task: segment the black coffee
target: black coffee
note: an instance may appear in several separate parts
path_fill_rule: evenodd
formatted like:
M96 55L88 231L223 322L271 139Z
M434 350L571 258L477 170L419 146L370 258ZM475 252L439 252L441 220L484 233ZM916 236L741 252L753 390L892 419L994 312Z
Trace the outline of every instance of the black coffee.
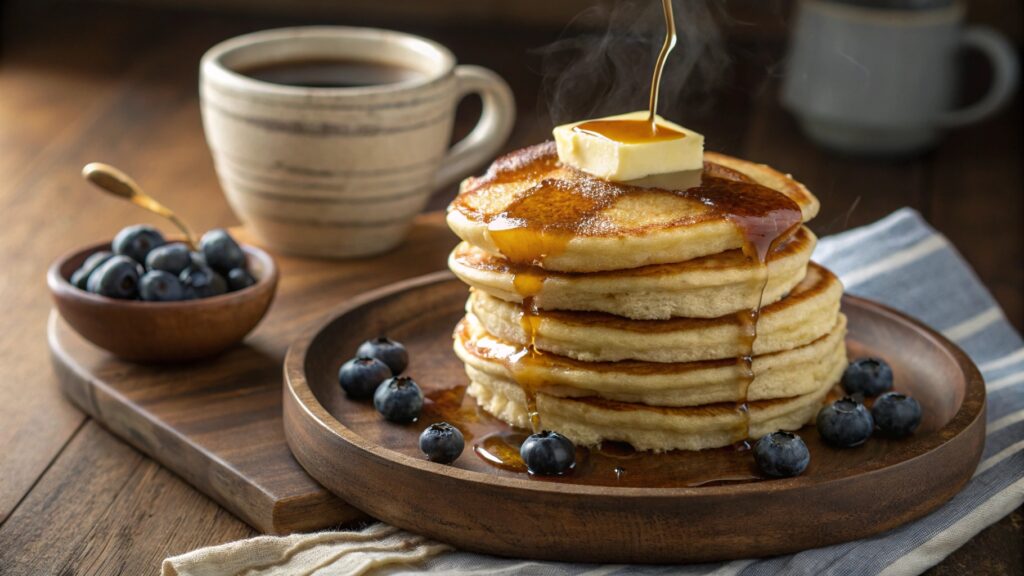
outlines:
M318 88L335 88L371 86L397 83L422 77L422 72L401 66L367 61L332 59L303 59L263 64L242 68L236 71L242 74L261 81L292 86Z

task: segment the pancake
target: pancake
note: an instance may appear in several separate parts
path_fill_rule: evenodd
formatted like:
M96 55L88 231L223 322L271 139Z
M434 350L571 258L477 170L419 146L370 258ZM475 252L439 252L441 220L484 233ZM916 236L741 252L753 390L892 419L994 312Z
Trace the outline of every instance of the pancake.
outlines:
M676 318L665 320L635 320L598 312L584 312L544 310L534 319L532 341L538 350L590 362L633 360L670 363L731 358L748 354L744 314L733 314L710 319ZM757 337L753 344L753 355L761 355L800 347L821 337L833 328L839 311L842 285L831 272L812 262L804 279L784 298L762 309L757 325ZM523 326L523 306L492 297L479 290L472 290L466 309L477 318L486 331L506 341L525 347L530 338Z
M557 431L579 445L595 446L606 440L626 442L638 450L664 451L677 449L697 450L727 446L743 439L754 439L778 430L797 430L813 419L841 374L841 369L831 378L820 382L814 391L797 397L748 403L749 427L743 414L732 402L692 407L657 407L619 402L591 397L579 398L562 398L542 393L537 394L536 405L545 429ZM467 391L485 411L515 427L530 429L523 390L512 381L489 374L467 365L466 370L471 382Z
M725 402L753 401L792 397L813 393L823 381L835 381L846 367L845 336L846 318L841 314L829 333L807 345L792 350L754 357L752 364L754 376L748 387L744 372L734 359L668 364L630 361L616 362L582 362L549 353L531 359L532 379L545 394L562 397L581 397L594 396L617 401L669 407L692 406ZM454 342L455 352L464 363L478 372L502 380L515 381L516 359L523 349L488 334L471 314L456 327Z
M595 272L681 262L730 250L748 248L777 236L783 239L817 214L819 202L801 183L766 166L706 151L701 186L674 191L604 181L559 163L553 141L519 150L496 160L484 176L464 180L459 194L449 207L447 221L452 230L466 242L520 265L535 265L547 270L567 272Z
M672 317L713 318L756 307L758 294L764 278L764 268L738 249L679 263L654 265L624 270L582 274L550 272L537 267L517 266L504 259L464 242L454 249L448 260L449 267L460 279L475 288L505 301L522 303L522 290L516 288L517 281L528 275L538 281L532 295L534 305L541 309L603 312L634 319L666 319ZM771 253L767 260L768 281L763 294L763 305L774 303L791 290L803 279L817 239L809 229L801 227L790 241Z

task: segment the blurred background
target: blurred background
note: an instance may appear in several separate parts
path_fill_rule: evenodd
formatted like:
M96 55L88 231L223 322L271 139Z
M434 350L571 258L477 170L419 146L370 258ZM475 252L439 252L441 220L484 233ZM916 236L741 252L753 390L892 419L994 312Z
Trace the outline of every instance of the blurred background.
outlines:
M118 2L2 0L0 30L0 165L5 174L0 190L5 226L36 226L43 221L75 229L74 236L99 240L111 231L90 226L87 212L59 200L92 198L77 172L89 160L104 160L121 167L178 210L199 229L236 222L220 194L202 132L197 97L197 66L202 52L220 40L249 31L282 26L331 23L395 28L430 37L450 47L460 62L483 65L502 75L515 90L519 117L508 150L546 139L554 122L646 107L648 74L663 33L659 1L601 2L594 0L346 0L142 0ZM936 146L911 156L878 158L832 152L809 141L780 100L786 53L797 3L790 0L727 0L719 2L680 1L678 11L682 36L668 68L660 113L706 134L708 148L771 164L805 182L821 198L823 210L812 226L820 236L872 221L902 206L913 206L956 244L986 282L1019 330L1024 324L1024 204L1022 194L1020 91L1000 112L979 123L947 132ZM1016 0L974 0L967 4L967 22L996 28L1019 50L1022 38L1022 3ZM987 92L993 69L982 55L966 50L958 56L957 102L969 103ZM476 120L480 104L471 97L461 104L454 139L465 133ZM144 215L97 196L89 209L125 211L124 223L137 221ZM942 0L847 0L856 4L943 4ZM455 193L455 188L437 191L430 208L441 209ZM53 249L55 255L75 243L65 242ZM45 194L52 202L26 202Z

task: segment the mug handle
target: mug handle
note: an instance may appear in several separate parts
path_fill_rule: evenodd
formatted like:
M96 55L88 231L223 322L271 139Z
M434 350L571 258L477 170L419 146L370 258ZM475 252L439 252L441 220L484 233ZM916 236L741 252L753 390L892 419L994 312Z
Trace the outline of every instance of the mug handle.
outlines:
M1019 64L1016 52L1007 39L999 33L987 27L973 25L965 30L960 39L961 45L979 50L991 60L993 71L993 82L986 95L977 102L965 108L944 113L938 117L938 125L945 127L958 127L978 122L994 113L1010 100L1016 88L1019 78Z
M488 69L479 66L461 65L454 69L456 83L456 102L466 95L475 93L481 96L483 106L481 115L474 129L448 151L434 179L434 189L445 187L467 176L485 162L492 159L502 147L510 135L515 121L516 109L513 94L510 87L499 75Z

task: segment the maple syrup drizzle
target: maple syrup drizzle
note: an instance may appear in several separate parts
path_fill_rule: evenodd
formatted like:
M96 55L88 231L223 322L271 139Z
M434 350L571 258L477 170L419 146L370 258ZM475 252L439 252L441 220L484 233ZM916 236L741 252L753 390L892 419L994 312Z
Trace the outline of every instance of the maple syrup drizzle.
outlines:
M733 436L738 447L746 446L749 450L750 425L749 388L755 377L753 369L754 350L765 290L769 280L769 273L767 263L768 256L782 243L794 234L802 222L802 214L797 207L789 211L769 210L766 219L759 219L746 215L727 215L743 236L744 240L743 250L747 257L757 264L759 277L756 289L756 307L738 312L740 354L736 358L740 384L739 395L741 399L737 404L737 410L741 416L740 425Z
M491 237L502 254L513 263L540 266L545 258L560 254L574 235L566 227L537 225L538 222L545 222L553 203L561 202L573 205L562 208L572 210L582 209L580 213L597 211L605 206L602 201L589 202L587 206L579 206L574 193L561 182L545 179L536 188L535 192L524 196L502 213L491 219L488 226ZM527 340L523 348L509 358L509 366L517 383L524 392L526 409L531 429L536 433L543 429L537 399L538 390L544 385L543 373L544 355L536 348L536 338L542 319L536 300L543 287L544 276L532 269L517 269L513 274L513 287L522 299L520 323Z
M486 462L499 468L511 471L524 473L528 470L520 455L520 447L527 437L524 433L506 431L493 433L482 438L474 447L474 453Z
M557 482L569 481L587 485L652 485L698 487L757 481L763 479L748 458L735 459L728 448L705 451L705 458L712 460L707 468L685 467L692 454L685 451L675 451L657 454L635 451L624 443L606 442L593 449L576 447L576 464L571 475L556 477L537 477L542 480ZM524 432L510 431L499 421L492 431L480 437L473 447L474 455L487 464L504 471L524 474L529 472L518 451L528 436ZM685 471L681 478L679 471Z
M509 357L509 365L516 381L524 392L527 415L532 431L536 433L542 431L540 414L537 405L537 392L544 384L542 367L544 362L543 355L536 347L536 339L540 324L541 318L535 299L542 289L544 278L542 274L532 270L522 270L513 273L513 286L522 299L520 324L526 338L526 345L515 354Z
M609 140L626 144L633 144L645 142L658 142L685 138L686 134L668 127L656 124L649 120L636 119L636 120L622 119L618 120L598 120L584 122L573 127L573 131L589 134Z

